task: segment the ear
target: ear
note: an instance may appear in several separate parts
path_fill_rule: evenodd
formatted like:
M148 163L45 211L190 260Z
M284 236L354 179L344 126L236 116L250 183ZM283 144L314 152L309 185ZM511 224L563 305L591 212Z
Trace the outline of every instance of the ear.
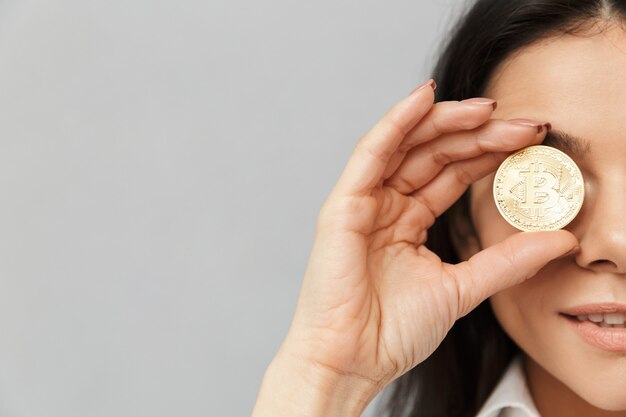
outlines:
M475 229L469 208L470 194L471 187L463 195L450 209L449 218L449 234L452 245L459 257L461 261L465 261L478 252L482 250L482 245Z

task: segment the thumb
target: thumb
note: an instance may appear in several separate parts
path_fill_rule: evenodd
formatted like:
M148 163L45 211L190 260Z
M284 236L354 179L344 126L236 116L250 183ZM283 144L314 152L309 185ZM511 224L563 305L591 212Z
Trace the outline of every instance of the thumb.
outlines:
M561 229L553 231L518 232L504 240L477 253L468 260L453 266L455 278L459 294L459 317L464 316L486 299L498 291L520 283L533 276L550 261L563 255L574 249L574 254L579 250L577 238L569 231Z

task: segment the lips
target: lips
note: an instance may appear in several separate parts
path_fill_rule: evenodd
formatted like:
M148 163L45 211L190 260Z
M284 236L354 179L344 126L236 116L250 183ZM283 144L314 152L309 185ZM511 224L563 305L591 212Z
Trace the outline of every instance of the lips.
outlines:
M594 314L617 313L621 313L626 314L626 304L613 302L606 303L600 303L580 305L566 309L561 311L563 314L571 316L586 315Z
M626 329L614 327L600 327L597 324L587 320L581 321L576 318L569 317L565 314L561 314L566 324L587 343L592 346L606 351L618 353L626 353Z
M624 326L624 316L626 313L626 304L615 302L607 302L603 303L591 303L574 306L560 311L559 314L567 325L571 329L584 341L593 347L610 352L621 353L626 353L626 329Z

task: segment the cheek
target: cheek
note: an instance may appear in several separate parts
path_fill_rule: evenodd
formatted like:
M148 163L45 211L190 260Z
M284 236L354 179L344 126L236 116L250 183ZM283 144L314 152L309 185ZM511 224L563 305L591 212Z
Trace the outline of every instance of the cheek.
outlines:
M505 289L489 297L489 302L496 318L504 332L525 352L534 358L545 358L548 353L557 351L556 346L560 346L563 342L562 336L563 326L557 313L551 311L551 300L555 294L556 286L551 282L548 271L540 271L535 277L520 284Z
M539 340L542 333L540 324L545 323L540 316L541 307L540 304L540 294L536 293L533 288L526 285L529 281L525 282L527 283L512 286L493 295L488 299L497 320L503 329L516 344L526 351L533 350L533 343Z
M555 283L550 279L545 279L555 271L543 269L534 278L517 285L505 289L493 295L489 299L493 312L503 329L515 343L528 353L539 349L539 345L545 343L546 335L546 326L551 325L551 317L548 317L549 303L544 297L552 292ZM482 248L486 248L502 241L513 234L522 232L509 224L500 214L493 198L493 182L495 172L472 185L471 200L471 213Z

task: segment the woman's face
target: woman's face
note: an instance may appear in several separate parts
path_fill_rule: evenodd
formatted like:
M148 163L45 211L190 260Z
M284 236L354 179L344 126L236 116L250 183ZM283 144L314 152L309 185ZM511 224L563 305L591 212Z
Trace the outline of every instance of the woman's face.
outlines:
M589 144L582 158L575 159L585 179L585 201L577 217L566 228L578 238L582 249L577 255L550 262L535 276L522 284L511 287L492 296L490 302L497 318L506 332L526 354L526 367L531 391L542 414L558 407L572 407L577 412L563 415L592 415L581 411L581 407L609 410L626 410L626 352L610 352L590 345L574 332L559 312L570 307L590 303L613 302L626 303L626 32L614 27L601 34L588 37L576 37L568 35L539 42L520 50L497 69L483 95L499 100L493 117L501 119L524 118L551 122L552 128L585 139ZM488 247L519 231L508 224L500 215L494 203L492 189L495 172L472 185L471 213L482 247Z

